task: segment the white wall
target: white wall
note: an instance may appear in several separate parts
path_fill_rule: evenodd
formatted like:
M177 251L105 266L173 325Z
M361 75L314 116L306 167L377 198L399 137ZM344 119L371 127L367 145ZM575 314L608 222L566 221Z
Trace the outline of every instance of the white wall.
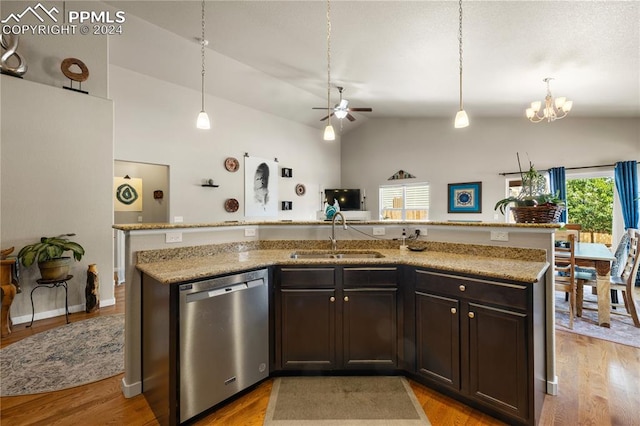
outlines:
M3 75L1 79L1 194L1 215L2 223L0 240L2 248L15 247L14 256L23 245L35 243L43 236L53 236L65 233L77 233L73 239L85 248L86 253L80 262L73 262L71 273L75 276L69 283L69 306L72 311L84 310L87 265L96 263L100 274L100 297L102 306L115 303L113 289L112 204L113 148L113 106L111 101ZM22 270L20 282L23 291L14 300L11 310L11 315L15 323L25 322L31 319L30 293L39 275L37 266ZM33 294L37 319L45 317L64 314L64 291L41 289Z
M82 85L82 90L87 91L93 96L106 97L108 89L107 69L108 57L108 37L90 34L82 35L76 27L76 34L58 34L44 35L27 32L19 36L19 44L18 51L25 59L28 67L24 79L57 87L70 86L70 80L62 73L60 66L63 60L70 57L80 59L87 67L89 71L89 78ZM58 23L43 15L45 22L40 22L30 13L24 14L19 24L42 25L50 27L56 25L64 26L63 12L65 2L59 1L39 1L47 10L55 7L60 13L53 13ZM4 1L0 2L0 15L3 19L13 13L21 13L29 6L34 7L38 1ZM109 10L106 5L93 1L66 1L66 11L92 10L98 12L102 10ZM74 82L73 87L78 88L79 84ZM13 24L14 20L7 23Z
M429 182L431 194L430 221L463 220L504 221L502 215L496 217L493 207L498 200L505 197L505 178L498 173L518 171L516 153L519 152L523 168L527 167L529 158L540 171L556 166L575 167L608 164L628 160L640 160L640 120L633 118L626 119L606 118L579 118L570 116L560 122L532 124L525 119L472 117L471 125L464 129L453 129L453 118L415 119L378 119L372 120L342 137L342 186L366 189L368 207L373 213L372 219L377 217L379 185L408 182ZM482 214L447 214L447 183L482 181ZM401 181L387 181L389 177L400 169L415 175L416 179Z
M115 156L118 160L135 161L170 165L170 219L181 215L186 223L194 223L252 219L244 217L244 153L271 160L278 157L280 167L292 168L294 177L289 179L278 177L280 200L293 200L293 211L279 211L278 219L315 219L315 211L320 209L319 184L335 186L340 184L340 142L327 143L323 141L319 130L212 96L206 97L206 109L212 121L212 129L208 131L196 129L195 120L200 108L200 93L196 91L112 65L110 69L110 94L115 106ZM227 213L224 209L224 200L235 197L241 203L237 213ZM234 173L225 170L224 161L226 157L236 157L240 163L240 170ZM306 195L300 197L295 194L296 183L303 183L307 189ZM220 188L202 188L202 180L212 178Z

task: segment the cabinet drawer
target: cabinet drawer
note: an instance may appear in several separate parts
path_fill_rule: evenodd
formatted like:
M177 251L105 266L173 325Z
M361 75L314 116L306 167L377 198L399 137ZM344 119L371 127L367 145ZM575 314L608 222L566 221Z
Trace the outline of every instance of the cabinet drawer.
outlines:
M436 293L447 296L452 296L458 298L467 298L475 301L506 306L522 310L526 310L528 305L527 300L529 291L527 285L523 285L507 283L503 283L480 279L461 277L435 272L416 270L416 290L422 290Z
M280 268L280 286L283 288L333 288L335 285L335 268L331 267L313 267L309 268Z
M397 267L345 267L343 270L343 284L345 288L357 286L373 287L382 286L397 286L397 275L398 271Z

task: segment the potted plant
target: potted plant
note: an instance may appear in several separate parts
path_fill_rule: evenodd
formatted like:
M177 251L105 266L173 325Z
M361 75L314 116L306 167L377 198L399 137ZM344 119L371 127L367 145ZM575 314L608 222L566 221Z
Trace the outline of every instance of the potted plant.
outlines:
M24 267L29 267L37 260L42 279L51 280L55 280L65 278L68 274L71 261L71 257L62 257L63 253L70 251L76 261L80 261L85 252L84 248L79 244L68 239L67 237L75 236L75 234L64 234L54 237L42 237L39 242L25 246L19 251L17 257Z
M547 183L545 177L537 171L531 161L529 171L523 172L522 171L518 154L518 162L522 183L522 188L520 194L500 200L495 205L494 210L498 210L504 215L507 207L513 205L512 209L516 223L552 223L557 222L564 207L564 203L557 194L550 193L547 189Z

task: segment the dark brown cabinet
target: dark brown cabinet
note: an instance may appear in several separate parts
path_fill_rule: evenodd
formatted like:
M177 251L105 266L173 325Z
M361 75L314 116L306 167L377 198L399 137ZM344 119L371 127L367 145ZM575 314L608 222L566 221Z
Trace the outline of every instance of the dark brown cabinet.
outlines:
M544 395L544 385L540 378L544 376L544 354L534 352L535 345L544 347L544 341L534 342L535 334L533 329L534 317L542 317L543 313L532 310L535 296L542 300L545 287L457 276L433 271L415 269L415 374L450 394L462 396L467 401L488 409L491 413L512 423L523 424L536 424Z
M396 368L398 364L398 294L397 279L398 271L397 267L343 267L343 306L342 310L343 350L343 364L345 368Z
M279 267L275 273L276 289L276 320L275 351L276 365L285 370L396 369L398 356L398 326L397 267L299 267Z

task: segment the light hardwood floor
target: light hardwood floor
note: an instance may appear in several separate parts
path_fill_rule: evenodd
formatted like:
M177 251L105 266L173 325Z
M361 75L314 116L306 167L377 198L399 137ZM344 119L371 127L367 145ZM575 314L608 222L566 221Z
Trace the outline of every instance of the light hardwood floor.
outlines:
M565 332L557 331L557 370L560 382L558 395L546 397L540 424L561 426L590 425L604 426L611 425L640 426L640 349ZM43 394L0 398L0 422L2 426L45 425L158 425L142 394L128 400L121 395L120 384L123 374L114 377L91 384L61 391ZM434 426L447 425L503 425L498 421L415 382L409 381L425 412ZM198 421L196 425L262 425L273 381L267 379L252 390ZM31 330L23 325L14 326L14 332L0 343L2 347L36 333L64 324L64 316L35 322ZM116 306L103 308L96 314L75 313L70 316L70 321L80 321L96 315L106 315L124 312L124 285L116 288Z

